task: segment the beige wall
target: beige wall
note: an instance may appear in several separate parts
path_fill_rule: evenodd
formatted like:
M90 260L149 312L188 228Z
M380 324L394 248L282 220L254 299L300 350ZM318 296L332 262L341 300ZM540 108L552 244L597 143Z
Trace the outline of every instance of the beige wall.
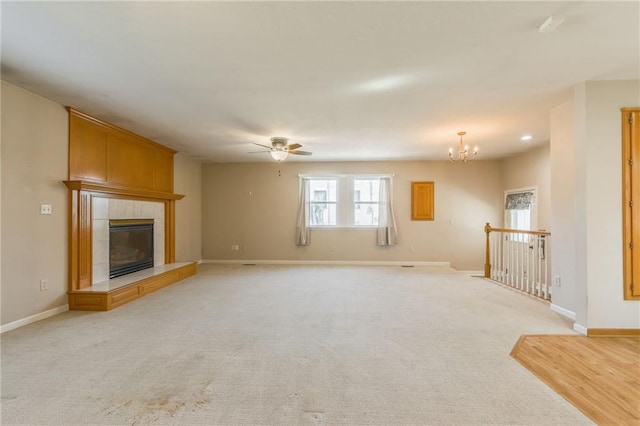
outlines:
M587 279L577 285L586 285L586 315L580 312L579 319L586 318L586 323L578 323L589 328L640 328L640 301L625 301L623 297L622 266L622 197L621 107L640 106L640 80L622 80L618 81L590 81L578 87L579 111L585 115L577 121L585 124L584 131L576 133L576 149L584 159L584 166L577 171L578 188L584 188L583 197L579 197L577 209L583 211L577 221L577 233L585 234L585 245L576 258L576 266Z
M201 202L202 186L202 168L201 163L190 159L184 155L178 154L174 157L174 192L185 195L184 199L176 201L176 261L200 261L202 257L202 206Z
M2 111L2 143L1 147L2 179L1 205L2 213L1 236L2 242L1 311L1 324L5 324L67 304L67 191L62 181L67 178L68 115L65 109L60 105L2 81L1 95ZM53 215L40 215L40 204L52 204ZM40 279L48 279L48 290L40 291Z
M533 187L537 188L537 229L550 231L550 152L549 143L542 146L534 148L522 154L510 157L501 161L502 185L503 191L515 189L528 188ZM503 221L493 226L504 226Z
M552 240L551 261L553 266L552 275L559 277L561 286L553 288L553 305L565 310L564 314L575 317L577 306L575 269L576 247L576 168L574 122L574 104L572 100L555 108L550 113L550 129L551 149L550 153L551 189L551 224Z
M484 222L495 222L500 219L502 198L499 161L473 161L466 164L452 164L448 162L352 162L317 163L306 162L208 164L203 166L202 182L203 224L203 258L208 260L298 260L371 261L447 261L455 268L469 270L482 270L484 263ZM399 243L393 247L377 247L375 229L343 229L337 230L313 229L310 247L296 247L294 235L298 200L299 174L324 174L345 174L394 173L395 208L399 231ZM410 221L410 181L435 181L435 221ZM233 244L240 245L241 251L231 251Z

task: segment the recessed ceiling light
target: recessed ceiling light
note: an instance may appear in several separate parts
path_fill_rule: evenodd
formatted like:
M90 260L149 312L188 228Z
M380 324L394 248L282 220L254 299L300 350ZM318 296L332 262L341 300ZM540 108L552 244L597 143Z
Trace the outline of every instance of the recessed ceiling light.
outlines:
M532 139L532 135L523 135L521 138L522 141L528 141Z

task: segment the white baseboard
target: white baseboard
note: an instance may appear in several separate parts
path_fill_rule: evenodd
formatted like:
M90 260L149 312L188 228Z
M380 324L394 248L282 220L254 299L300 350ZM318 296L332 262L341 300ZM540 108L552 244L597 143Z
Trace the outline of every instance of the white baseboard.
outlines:
M29 324L54 316L60 313L65 312L69 310L69 304L52 309L18 320L5 324L0 326L0 334L10 331Z
M574 323L573 328L573 330L580 334L587 336L588 331L587 327L585 327L576 323Z
M550 309L556 313L570 319L575 321L576 319L576 313L568 310L557 305L551 304L550 305Z
M478 270L455 270L458 272L462 273L466 275L477 276L484 277L484 271Z
M414 261L342 261L320 260L240 260L235 259L231 260L202 260L202 263L207 264L245 264L278 265L313 265L368 266L427 266L450 267L450 262L436 262Z

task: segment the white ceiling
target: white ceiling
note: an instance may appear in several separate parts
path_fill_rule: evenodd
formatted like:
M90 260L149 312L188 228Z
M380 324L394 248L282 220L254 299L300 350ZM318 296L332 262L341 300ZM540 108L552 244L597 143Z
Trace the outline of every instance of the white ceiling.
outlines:
M251 142L268 143L271 136L289 137L315 153L312 157L291 157L293 161L447 159L447 149L457 145L457 131L467 131L465 142L480 146L480 158L499 158L549 141L549 110L570 98L573 85L586 80L640 78L640 2L550 2L61 2L1 2L2 33L2 79L135 132L201 160L215 162L272 161L268 155L246 153L255 149ZM540 33L537 28L551 15L565 17L564 23L554 32ZM534 135L528 144L519 139L524 133Z

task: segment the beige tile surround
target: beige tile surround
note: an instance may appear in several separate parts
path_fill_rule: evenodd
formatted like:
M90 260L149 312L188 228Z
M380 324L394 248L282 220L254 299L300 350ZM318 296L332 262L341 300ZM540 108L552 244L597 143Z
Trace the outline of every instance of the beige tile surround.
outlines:
M109 280L109 219L154 219L154 266L164 265L164 203L158 202L116 199L110 198L92 197L92 246L93 250L92 265L92 285Z

